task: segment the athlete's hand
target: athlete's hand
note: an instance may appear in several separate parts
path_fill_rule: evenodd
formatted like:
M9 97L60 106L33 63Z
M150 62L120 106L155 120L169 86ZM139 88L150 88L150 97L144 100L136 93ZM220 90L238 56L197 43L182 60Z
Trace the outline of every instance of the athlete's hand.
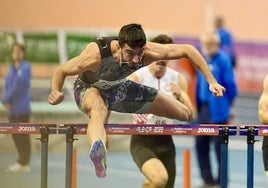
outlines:
M64 93L56 90L53 91L52 90L48 97L48 102L53 105L56 105L62 102L64 98Z
M181 88L178 84L172 83L170 83L170 91L172 92L173 96L176 96L174 97L179 98L181 95Z
M219 97L223 96L224 92L225 94L226 89L224 87L217 83L213 84L211 84L209 85L209 89L213 95Z

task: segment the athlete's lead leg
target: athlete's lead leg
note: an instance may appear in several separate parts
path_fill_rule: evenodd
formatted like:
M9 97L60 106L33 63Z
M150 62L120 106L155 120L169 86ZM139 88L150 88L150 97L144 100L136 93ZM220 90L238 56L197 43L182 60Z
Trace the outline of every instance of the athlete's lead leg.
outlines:
M86 112L90 119L89 124L88 122L87 133L88 139L91 145L91 148L89 153L90 157L94 164L96 172L96 175L101 178L106 176L106 153L107 153L105 144L106 142L106 134L104 126L104 122L106 124L108 111L101 96L97 89L93 88L89 88L84 95L82 102L82 107Z

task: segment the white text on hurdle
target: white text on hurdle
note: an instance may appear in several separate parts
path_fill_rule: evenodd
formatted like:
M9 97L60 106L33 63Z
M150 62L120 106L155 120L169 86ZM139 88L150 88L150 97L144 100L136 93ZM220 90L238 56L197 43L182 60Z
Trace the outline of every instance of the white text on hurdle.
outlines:
M213 128L198 128L198 131L196 132L201 133L215 133L215 129Z
M17 131L22 132L29 132L36 131L36 128L34 126L30 127L31 126L27 127L19 126L19 130Z

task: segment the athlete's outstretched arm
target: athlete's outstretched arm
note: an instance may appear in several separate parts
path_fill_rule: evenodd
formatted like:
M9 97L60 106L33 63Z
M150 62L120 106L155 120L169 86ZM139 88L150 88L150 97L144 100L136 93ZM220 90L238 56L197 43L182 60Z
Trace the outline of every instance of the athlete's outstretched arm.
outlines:
M185 44L160 44L149 42L148 42L145 50L145 54L144 57L145 63L150 63L151 60L155 61L156 60L163 60L178 59L184 57L188 58L191 62L204 76L209 84L209 88L213 95L218 96L223 96L224 92L225 92L225 88L219 84L218 83L212 74L205 60L195 47L191 45Z
M96 43L89 43L85 49L83 50L81 54L71 59L65 63L58 66L53 73L50 84L51 89L51 93L48 97L48 102L53 105L54 105L58 104L62 102L64 98L64 92L63 94L62 89L66 76L78 75L76 74L78 74L89 70L94 71L98 68L100 61L100 56L98 48Z

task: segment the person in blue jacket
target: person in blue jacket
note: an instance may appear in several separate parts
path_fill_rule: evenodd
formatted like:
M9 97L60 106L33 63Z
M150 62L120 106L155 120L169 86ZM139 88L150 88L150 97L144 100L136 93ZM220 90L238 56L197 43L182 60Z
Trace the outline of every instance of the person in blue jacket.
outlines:
M214 24L216 31L218 34L220 38L220 48L228 54L230 59L231 59L231 63L234 69L236 67L237 61L236 63L236 58L235 45L232 33L225 27L224 21L223 17L219 16L217 16L216 18L215 16Z
M8 114L8 118L10 123L24 123L29 122L31 111L30 103L31 99L30 85L31 75L31 67L29 62L25 60L25 49L23 45L16 43L11 47L11 54L13 61L9 68L8 73L6 77L4 86L3 91L3 95L2 102ZM26 172L30 172L30 166L29 166L31 151L30 134L13 134L12 137L16 147L18 154L18 161L8 167L7 171L15 173Z
M197 87L196 91L197 113L197 123L202 124L228 124L230 119L232 115L232 106L237 95L237 86L233 69L231 63L230 59L226 53L219 48L220 39L217 33L209 32L204 34L201 38L201 48L204 56L212 73L218 82L226 88L226 92L224 96L220 98L216 98L208 92L208 85L205 81L205 79L200 72L197 72ZM201 177L204 183L201 187L220 187L220 150L221 145L219 136L196 136L196 147L198 163L200 170ZM210 161L210 147L211 143L214 143L217 158L218 166L218 173L216 178L213 177L212 172Z

